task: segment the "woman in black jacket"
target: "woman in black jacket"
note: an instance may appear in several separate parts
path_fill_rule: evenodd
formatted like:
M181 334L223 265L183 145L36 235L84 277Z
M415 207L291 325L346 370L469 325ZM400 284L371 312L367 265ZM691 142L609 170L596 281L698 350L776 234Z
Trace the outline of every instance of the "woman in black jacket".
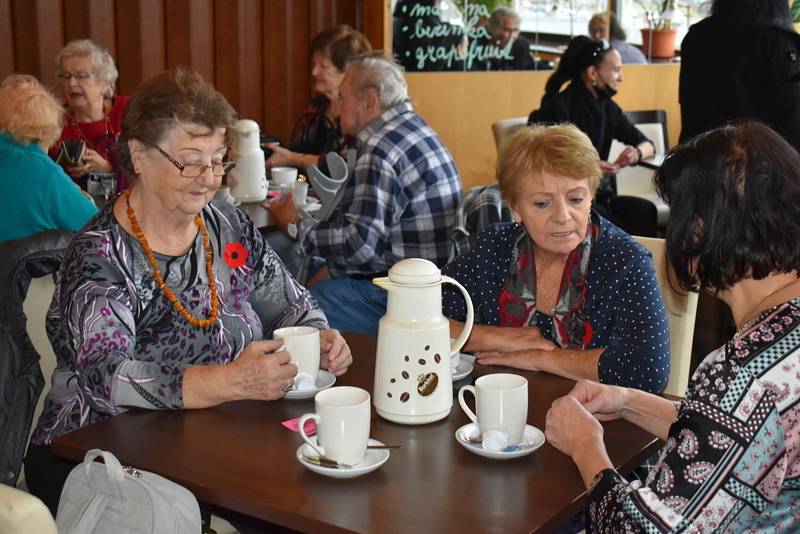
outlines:
M577 36L571 40L556 70L549 78L541 102L541 107L530 114L528 124L537 123L550 124L568 122L573 124L589 136L601 159L601 168L605 176L611 177L621 168L638 163L641 159L651 157L654 153L654 146L625 116L620 108L612 99L616 92L618 83L622 81L621 67L622 61L619 52L612 48L604 41L595 41L585 36ZM606 179L601 184L596 196L596 203L603 205L615 192L614 179ZM611 143L614 138L627 145L614 162L608 161ZM561 92L561 86L567 82L568 86Z

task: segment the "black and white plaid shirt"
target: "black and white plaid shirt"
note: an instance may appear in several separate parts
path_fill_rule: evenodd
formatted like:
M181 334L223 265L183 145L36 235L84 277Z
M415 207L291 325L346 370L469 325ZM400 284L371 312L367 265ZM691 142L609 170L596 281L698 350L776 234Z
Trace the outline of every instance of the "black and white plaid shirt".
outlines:
M414 112L410 103L400 103L386 110L358 134L358 157L354 174L346 185L339 212L326 223L304 218L299 227L299 238L306 253L324 257L333 276L382 274L400 259L415 257L427 259L443 267L448 258L450 237L461 196L461 182L451 155L435 133L421 117Z

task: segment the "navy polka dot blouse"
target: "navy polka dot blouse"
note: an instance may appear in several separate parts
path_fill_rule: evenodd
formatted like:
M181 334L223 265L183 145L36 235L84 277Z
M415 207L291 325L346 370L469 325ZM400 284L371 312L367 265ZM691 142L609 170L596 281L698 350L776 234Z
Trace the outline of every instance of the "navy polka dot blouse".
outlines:
M598 372L601 382L659 392L665 385L669 375L669 342L668 321L650 253L629 235L594 212L592 221L600 224L600 236L592 248L589 267L589 290L585 310L593 329L593 339L587 348L606 348L600 357ZM459 281L467 290L473 300L476 324L498 325L499 317L498 298L507 275L515 241L524 228L514 223L499 223L486 228L477 236L475 245L465 254L446 266L442 273ZM467 309L462 296L455 288L446 284L443 289L443 307L445 316L464 322ZM537 325L547 339L554 340L552 317L536 311Z

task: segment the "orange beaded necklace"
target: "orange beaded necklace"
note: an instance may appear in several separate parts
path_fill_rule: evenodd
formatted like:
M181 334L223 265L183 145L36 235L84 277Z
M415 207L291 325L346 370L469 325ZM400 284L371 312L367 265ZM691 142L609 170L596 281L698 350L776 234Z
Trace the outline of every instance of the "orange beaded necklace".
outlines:
M157 285L176 310L188 323L197 328L208 328L215 324L219 314L219 299L213 271L213 252L211 248L207 229L200 214L196 215L194 220L202 236L206 263L206 270L211 296L211 311L209 317L205 319L198 318L191 314L168 287L162 277L152 250L148 243L143 231L138 222L130 202L130 188L123 192L126 198L127 213L134 236L142 247L153 270L153 277Z

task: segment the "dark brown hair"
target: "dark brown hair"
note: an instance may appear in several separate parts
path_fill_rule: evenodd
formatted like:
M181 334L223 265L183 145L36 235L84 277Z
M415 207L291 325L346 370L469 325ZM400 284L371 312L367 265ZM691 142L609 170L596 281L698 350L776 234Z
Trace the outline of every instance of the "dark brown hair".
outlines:
M355 57L371 51L372 46L364 35L347 25L340 25L322 32L315 36L311 43L311 54L317 53L329 55L330 59L333 64L342 73L345 69L349 60Z
M670 206L670 218L666 233L667 254L680 284L685 290L698 287L723 290L745 278L761 279L773 273L800 272L800 154L779 135L763 124L752 121L740 121L723 126L693 138L674 150L656 173L655 181L658 192Z
M132 97L125 110L119 139L116 145L116 151L120 167L131 180L136 179L128 145L129 140L134 139L149 147L154 147L160 142L171 128L181 123L190 123L206 127L210 135L216 128L225 128L225 144L230 145L232 133L231 129L237 119L235 110L219 92L196 72L184 67L178 68L161 73L144 82Z

